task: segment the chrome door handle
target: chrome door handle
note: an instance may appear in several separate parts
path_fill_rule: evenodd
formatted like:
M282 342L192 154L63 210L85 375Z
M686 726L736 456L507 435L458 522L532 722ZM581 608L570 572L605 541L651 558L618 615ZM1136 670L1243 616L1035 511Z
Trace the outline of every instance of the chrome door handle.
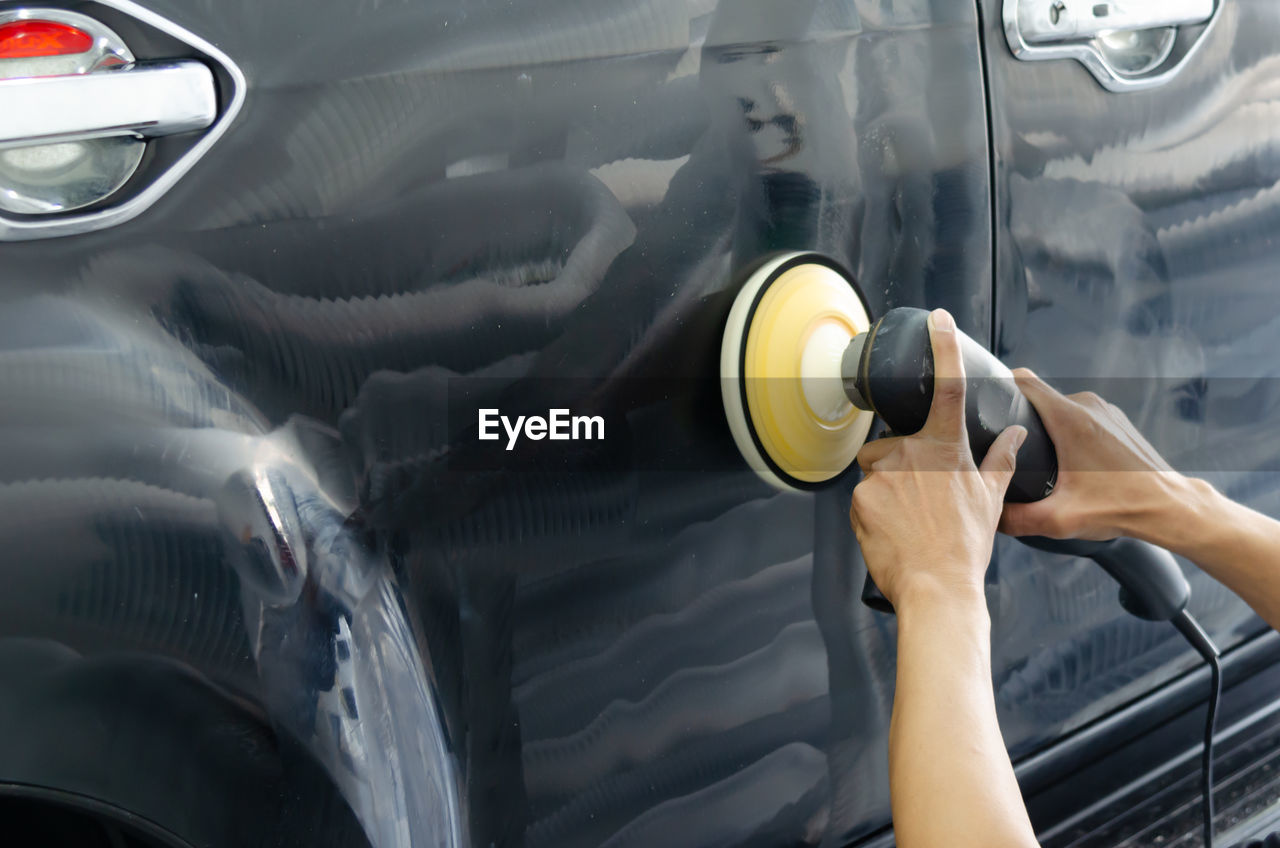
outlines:
M1024 61L1075 59L1085 66L1104 88L1115 93L1153 88L1171 80L1197 52L1218 19L1225 0L1004 0L1002 20L1007 42L1015 57Z
M1202 23L1213 15L1215 0L1021 0L1017 5L1018 24L1023 38L1030 44L1046 43L1091 38L1110 32L1154 29Z
M217 115L217 96L213 74L207 66L194 60L137 66L88 74L0 79L0 148L128 135L153 137L205 129L212 125Z

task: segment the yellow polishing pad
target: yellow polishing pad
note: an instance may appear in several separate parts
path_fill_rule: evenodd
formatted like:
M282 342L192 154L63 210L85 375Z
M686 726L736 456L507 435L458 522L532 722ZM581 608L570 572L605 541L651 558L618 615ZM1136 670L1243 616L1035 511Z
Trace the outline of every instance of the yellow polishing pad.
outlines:
M840 475L851 466L869 431L873 415L854 408L844 396L840 369L842 357L852 338L870 327L867 311L848 277L819 256L792 254L767 263L746 283L731 312L722 349L722 373L726 410L737 444L751 466L773 484L809 490Z

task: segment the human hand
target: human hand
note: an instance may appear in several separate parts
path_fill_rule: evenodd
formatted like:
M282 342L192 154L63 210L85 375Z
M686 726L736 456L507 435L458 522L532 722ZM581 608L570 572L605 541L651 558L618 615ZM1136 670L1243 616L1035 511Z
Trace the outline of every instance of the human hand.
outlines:
M850 517L869 571L886 598L899 609L920 593L970 599L983 598L983 580L990 556L1003 499L1014 472L1017 451L1027 433L1022 427L1007 428L993 443L980 469L974 465L965 424L965 378L959 337L952 317L943 310L935 310L929 317L935 376L931 410L924 428L914 435L880 440L866 444L857 457L866 477L854 489Z
M1091 392L1063 396L1027 368L1014 371L1018 385L1037 410L1057 451L1059 475L1052 495L1038 502L1005 505L999 529L1006 534L1104 540L1122 536L1152 539L1151 524L1168 511L1166 507L1190 482L1172 469L1118 408Z

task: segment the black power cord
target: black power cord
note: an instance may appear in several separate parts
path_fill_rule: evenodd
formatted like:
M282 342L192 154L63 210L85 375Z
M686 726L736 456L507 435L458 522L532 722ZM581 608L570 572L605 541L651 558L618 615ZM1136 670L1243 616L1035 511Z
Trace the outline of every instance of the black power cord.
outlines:
M1221 679L1220 652L1208 635L1190 613L1184 607L1172 620L1173 624L1208 664L1211 672L1211 690L1207 710L1202 756L1201 781L1204 819L1203 826L1205 848L1212 848L1214 824L1213 773L1213 746L1218 705L1221 694Z

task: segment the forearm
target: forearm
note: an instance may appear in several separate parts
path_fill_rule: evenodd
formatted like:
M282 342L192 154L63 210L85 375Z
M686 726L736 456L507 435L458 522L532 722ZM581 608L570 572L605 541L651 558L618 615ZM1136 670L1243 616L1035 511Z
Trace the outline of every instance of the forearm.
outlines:
M1160 506L1135 520L1133 535L1162 546L1194 562L1241 597L1274 628L1280 629L1280 522L1232 501L1203 481L1183 477L1162 480Z
M890 733L890 782L896 842L904 848L1035 846L1036 842L997 723L990 667L990 623L981 592L972 592L973 597L921 596L899 603L898 676Z

